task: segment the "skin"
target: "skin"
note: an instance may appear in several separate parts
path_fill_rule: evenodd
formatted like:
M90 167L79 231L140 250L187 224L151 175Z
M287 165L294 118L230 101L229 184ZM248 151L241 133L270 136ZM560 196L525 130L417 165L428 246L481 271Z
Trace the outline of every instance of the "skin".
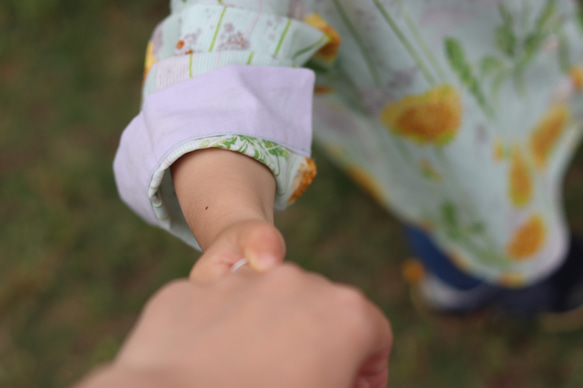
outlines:
M227 274L234 263L244 257L249 260L251 268L259 272L264 272L282 263L285 255L285 245L282 235L273 224L273 211L276 183L271 171L264 165L242 154L219 149L207 149L193 152L182 157L172 167L172 174L175 188L185 219L204 252L191 272L191 279L198 281L211 281Z
M386 388L388 373L388 357L392 339L389 323L380 311L355 289L333 283L318 275L308 273L290 264L284 264L262 275L245 267L214 282L175 281L158 292L147 304L137 324L114 362L91 375L77 388L169 388L204 387L223 388L242 387L265 388Z
M189 281L177 281L165 287L149 301L132 333L114 362L91 375L79 388L133 388L231 387L378 388L385 387L388 379L388 359L392 341L390 326L384 315L357 290L332 283L320 276L307 273L292 265L284 264L285 242L273 223L273 208L276 180L265 166L243 155L224 150L210 149L187 154L172 166L174 184L185 218L204 252L192 270ZM231 266L244 256L250 264L231 275Z

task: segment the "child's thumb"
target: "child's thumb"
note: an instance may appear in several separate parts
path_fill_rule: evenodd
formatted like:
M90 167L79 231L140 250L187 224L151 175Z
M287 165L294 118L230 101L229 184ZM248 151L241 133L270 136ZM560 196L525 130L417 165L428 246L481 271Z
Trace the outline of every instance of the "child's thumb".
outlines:
M284 260L286 248L284 240L281 234L275 226L268 224L260 224L246 230L240 237L240 244L241 250L249 262L249 266L254 270L258 272L265 272L281 264Z

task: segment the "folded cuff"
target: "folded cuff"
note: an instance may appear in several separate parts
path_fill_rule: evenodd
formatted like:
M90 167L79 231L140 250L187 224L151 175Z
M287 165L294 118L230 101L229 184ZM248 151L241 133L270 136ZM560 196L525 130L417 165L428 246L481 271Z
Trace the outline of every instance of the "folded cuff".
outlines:
M227 66L151 94L144 103L142 111L124 131L114 163L114 170L120 196L132 209L149 223L162 227L198 249L198 245L187 226L177 201L168 169L182 155L198 149L215 147L240 152L256 159L271 169L277 182L276 210L282 209L300 196L316 174L314 166L309 158L312 134L311 124L314 76L311 71L303 69L239 66Z

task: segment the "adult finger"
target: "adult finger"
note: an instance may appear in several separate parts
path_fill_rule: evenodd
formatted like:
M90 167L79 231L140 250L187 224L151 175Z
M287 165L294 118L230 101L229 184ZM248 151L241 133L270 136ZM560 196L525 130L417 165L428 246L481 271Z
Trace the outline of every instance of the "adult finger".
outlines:
M378 307L371 302L359 291L351 287L341 286L343 290L343 308L348 313L344 317L344 330L350 333L349 337L353 339L350 353L352 357L351 365L355 367L354 374L355 387L378 388L385 387L388 379L388 362L393 340L392 331L388 320Z
M357 373L356 381L366 382L361 386L369 388L385 388L388 381L390 352L392 348L393 340L393 335L390 323L383 313L375 306L370 302L368 308L369 311L368 316L369 328L367 341L363 343L362 352L362 359L361 366Z

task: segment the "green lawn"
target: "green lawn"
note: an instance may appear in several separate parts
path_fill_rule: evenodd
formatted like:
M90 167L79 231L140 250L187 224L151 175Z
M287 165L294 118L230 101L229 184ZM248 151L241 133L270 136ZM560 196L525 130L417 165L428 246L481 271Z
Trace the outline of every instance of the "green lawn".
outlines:
M78 379L94 365L112 358L145 300L158 287L173 278L185 276L198 254L167 234L144 224L121 203L116 193L111 167L120 132L138 110L144 47L155 23L167 14L166 0L1 0L0 13L0 387L64 387ZM486 318L464 320L423 317L412 308L399 268L407 254L400 225L316 151L320 173L318 179L296 206L279 215L277 221L288 241L289 259L337 280L360 286L390 316L397 339L391 364L391 387L583 387L583 332L549 336L533 327ZM567 177L566 201L571 225L583 234L583 154L577 158Z

